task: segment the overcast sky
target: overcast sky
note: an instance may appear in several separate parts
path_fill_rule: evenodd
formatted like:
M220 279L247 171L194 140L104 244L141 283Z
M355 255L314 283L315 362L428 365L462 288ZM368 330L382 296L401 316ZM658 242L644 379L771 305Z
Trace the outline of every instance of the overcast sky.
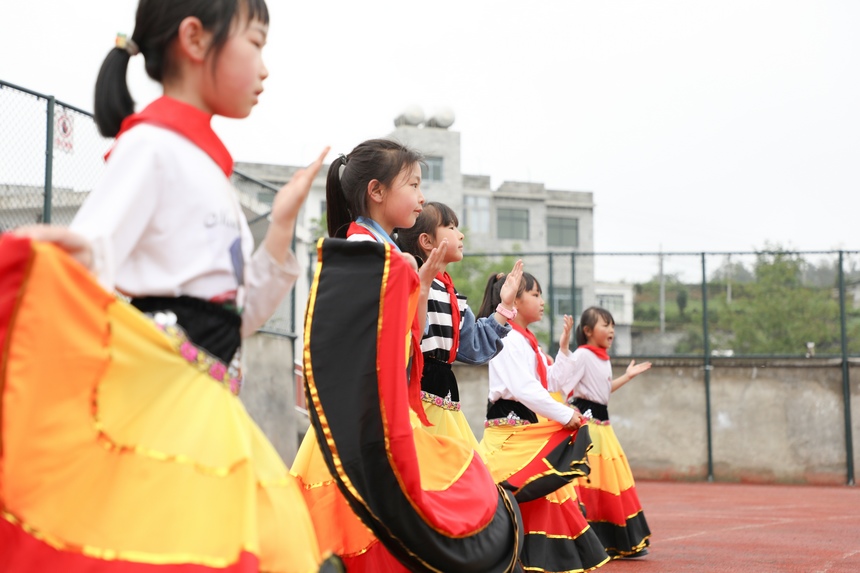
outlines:
M550 188L594 192L596 251L745 251L773 245L805 250L860 249L860 2L855 0L497 1L470 0L421 2L383 1L268 0L272 23L264 56L270 73L260 103L247 120L216 120L215 127L237 160L287 164L307 164L325 144L344 154L362 140L390 133L395 115L415 103L429 114L442 107L453 108L462 142L462 166L464 173L489 175L494 189L504 180L543 182ZM117 32L132 33L136 0L6 0L0 10L0 78L90 111L96 73ZM128 79L139 106L158 96L160 88L144 76L141 58L135 58Z

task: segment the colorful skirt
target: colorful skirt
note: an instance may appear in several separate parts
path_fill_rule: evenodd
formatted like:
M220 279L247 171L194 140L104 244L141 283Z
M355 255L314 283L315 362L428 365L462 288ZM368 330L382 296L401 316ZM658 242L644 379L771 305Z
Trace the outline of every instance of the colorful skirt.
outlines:
M231 390L225 366L159 328L140 312L101 289L86 270L55 247L5 235L0 237L0 445L0 571L256 572L260 570L284 572L317 572L322 558L299 485Z
M300 478L316 529L324 545L335 544L335 551L343 556L349 572L402 570L436 572L515 572L522 541L520 513L511 494L498 487L475 451L458 439L433 435L422 429L419 381L407 382L407 336L412 319L409 302L417 295L418 277L401 256L385 244L328 239L318 242L318 263L306 313L304 362L305 386L311 426L291 471Z
M551 572L575 572L592 570L606 563L609 559L599 540L582 515L572 481L579 476L587 475L588 469L585 460L589 444L587 427L571 433L555 422L540 418L538 423L518 425L491 425L485 429L481 445L489 468L495 480L516 493L522 515L525 534L521 564L526 571Z
M588 477L577 478L576 487L581 503L585 506L586 517L608 554L614 559L639 554L649 546L650 530L637 494L633 477L628 462L612 427L607 420L591 419L588 424L591 433L593 446L588 453L588 460L591 471Z
M436 360L425 354L421 398L425 414L431 425L424 428L428 433L457 439L480 453L479 444L465 416L461 410L456 379L449 363ZM428 392L428 388L433 390Z

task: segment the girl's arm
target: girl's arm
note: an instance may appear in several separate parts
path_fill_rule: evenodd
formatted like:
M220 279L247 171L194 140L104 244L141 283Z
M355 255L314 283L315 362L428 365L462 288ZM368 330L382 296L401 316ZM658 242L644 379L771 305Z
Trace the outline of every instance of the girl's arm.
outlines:
M626 370L625 374L617 378L612 381L611 390L613 392L643 372L647 371L651 367L651 363L647 362L636 365L634 360L631 361Z
M443 239L440 243L438 247L434 248L418 271L420 284L420 288L416 311L419 319L419 332L426 333L428 299L431 286L435 277L438 273L443 272L446 266L445 260L445 256L448 246L447 239Z
M288 183L281 188L276 195L272 207L271 222L263 242L263 246L278 264L284 264L289 256L296 222L299 212L307 197L312 184L320 169L323 161L330 148L326 147L315 161L306 168L297 170Z
M502 351L490 363L491 377L506 387L516 401L520 402L534 412L566 426L579 419L573 409L555 400L542 385L536 374L535 363L536 357L534 352L520 335L513 339L513 333L507 340Z
M314 162L306 168L298 170L289 181L277 193L272 207L271 222L261 246L252 254L244 271L244 281L245 293L242 316L242 336L246 337L255 333L270 317L295 283L300 272L300 267L290 248L292 243L296 220L300 209L306 199L313 182L329 149L327 147ZM251 233L245 222L245 235Z
M500 352L503 346L501 339L509 333L511 329L506 320L502 325L494 316L477 319L467 305L464 310L463 325L461 330L457 355L457 360L468 364L478 365L486 363Z
M569 315L564 315L562 332L559 339L559 349L555 361L547 369L548 388L552 391L562 392L565 397L571 392L581 377L583 366L569 350L570 337L573 326L573 318Z

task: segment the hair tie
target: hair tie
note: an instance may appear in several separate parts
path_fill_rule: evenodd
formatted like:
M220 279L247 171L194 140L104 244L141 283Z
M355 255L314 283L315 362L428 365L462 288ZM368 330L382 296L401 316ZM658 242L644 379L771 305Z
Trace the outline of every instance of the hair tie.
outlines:
M496 278L497 281L501 279L505 276L505 273L501 272L499 273L497 273Z
M338 175L339 179L342 179L343 173L344 173L347 162L347 158L344 154L340 154L339 159L341 160L341 164L338 171Z
M115 44L116 47L125 51L130 55L128 56L134 56L140 53L139 47L133 39L128 38L126 34L118 33L116 37Z

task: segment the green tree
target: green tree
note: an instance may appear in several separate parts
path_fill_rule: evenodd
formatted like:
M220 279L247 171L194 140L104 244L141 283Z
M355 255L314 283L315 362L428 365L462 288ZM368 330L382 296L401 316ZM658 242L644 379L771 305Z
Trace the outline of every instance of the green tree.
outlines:
M758 254L754 269L756 281L746 285L744 298L737 298L732 306L728 307L723 315L724 326L734 334L734 347L737 352L745 354L773 353L782 354L801 354L805 352L807 341L815 342L817 349L826 349L837 344L839 334L835 326L838 315L838 304L832 297L829 289L805 287L802 280L804 263L799 254L778 250Z
M688 291L683 287L678 290L676 297L676 301L679 311L680 315L684 316L685 309L687 305L688 299Z

